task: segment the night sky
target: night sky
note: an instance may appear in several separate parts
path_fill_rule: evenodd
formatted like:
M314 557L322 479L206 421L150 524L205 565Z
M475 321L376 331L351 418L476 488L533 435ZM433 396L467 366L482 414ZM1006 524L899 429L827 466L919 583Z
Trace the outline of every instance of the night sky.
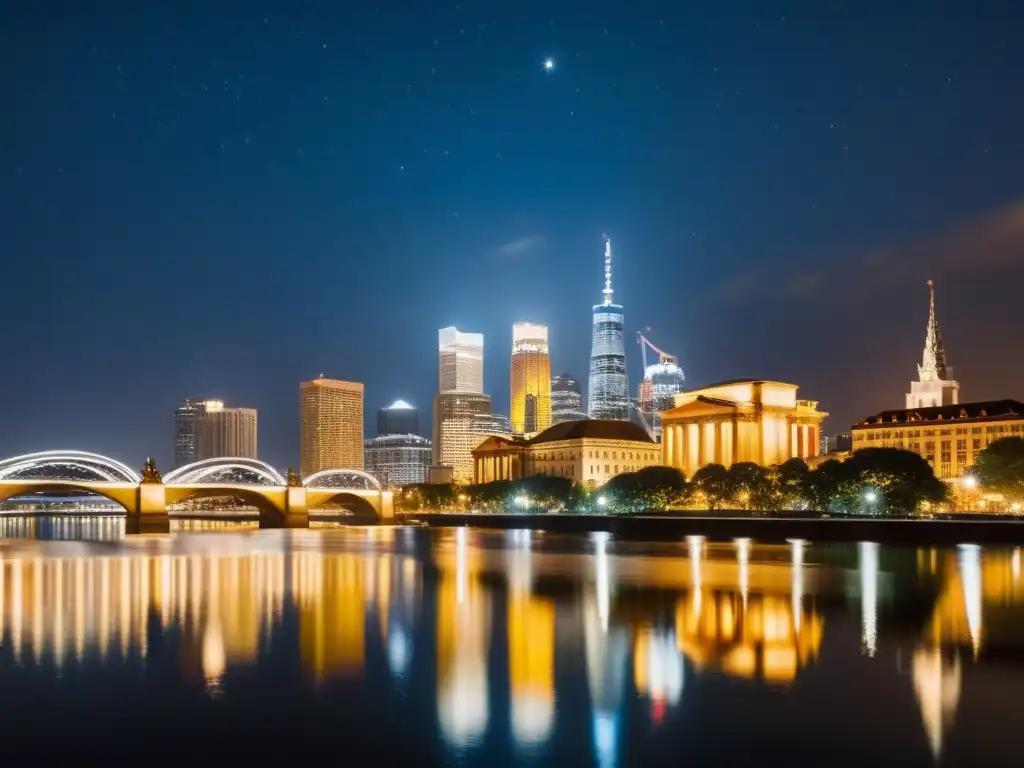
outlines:
M692 386L746 375L791 381L831 414L826 432L902 402L924 345L928 278L935 278L946 347L965 401L1024 396L1024 338L1017 332L1024 273L1024 11L1019 2L537 2L51 2L5 2L0 32L4 117L0 124L0 241L4 294L0 307L0 455L50 448L95 449L138 465L150 454L165 468L173 455L172 411L184 396L208 396L259 409L261 457L281 467L297 463L299 381L319 375L365 382L368 436L377 408L401 397L421 407L421 431L429 434L439 326L485 333L485 388L507 414L511 325L519 319L549 324L553 369L587 380L591 307L602 289L602 232L613 238L615 298L625 306L631 389L641 377L637 329L678 357Z

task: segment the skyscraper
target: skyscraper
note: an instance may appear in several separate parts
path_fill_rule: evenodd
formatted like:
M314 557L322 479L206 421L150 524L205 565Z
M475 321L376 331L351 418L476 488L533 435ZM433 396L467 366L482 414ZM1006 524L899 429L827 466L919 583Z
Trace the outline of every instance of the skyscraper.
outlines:
M218 402L215 408L208 403L196 423L196 452L198 460L226 457L258 458L257 423L257 409L225 407Z
M365 469L372 474L385 486L398 486L427 482L428 472L432 459L431 441L415 434L387 434L365 441Z
M548 349L548 330L546 326L520 322L513 325L513 343L511 363L511 393L510 420L513 433L534 433L551 427L551 392L550 359Z
M180 467L198 460L197 443L197 421L207 409L220 409L224 407L223 401L197 398L186 398L175 411L174 420L175 442L175 468Z
M300 383L300 473L304 477L325 469L364 468L363 404L363 384L324 378L322 374L318 379Z
M934 284L932 280L927 280L930 296L929 313L925 344L922 356L922 363L918 366L919 380L911 382L911 390L906 396L906 409L912 409L955 405L959 403L959 383L953 379L952 367L948 366L943 341L936 314Z
M588 393L588 412L591 419L629 420L630 403L627 378L624 337L624 322L622 306L613 303L611 272L612 251L610 240L605 236L605 280L602 303L593 307L592 345Z
M552 417L552 424L586 419L587 416L583 409L581 388L579 382L567 373L554 376L551 383Z
M387 407L378 410L377 421L377 436L419 434L418 409L399 399Z
M457 482L467 483L473 480L473 467L472 450L484 439L476 429L479 415L491 415L491 398L487 395L476 393L442 392L435 396L434 405L433 460L436 466L451 467L453 479Z
M484 339L481 333L462 333L452 326L439 330L439 392L456 392L483 393L483 351Z

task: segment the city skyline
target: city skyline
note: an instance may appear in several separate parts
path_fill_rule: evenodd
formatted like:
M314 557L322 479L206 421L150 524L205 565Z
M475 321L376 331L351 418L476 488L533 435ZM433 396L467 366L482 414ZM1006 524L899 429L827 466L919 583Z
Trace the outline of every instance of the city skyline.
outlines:
M626 307L626 353L634 389L640 369L633 333L649 326L660 347L677 356L692 388L743 375L797 382L830 412L826 432L844 432L865 415L900 406L921 351L921 283L932 277L940 290L943 337L971 401L1017 397L1024 370L1024 341L996 332L1024 274L1024 193L1014 169L1024 163L1024 115L1004 106L1024 70L1010 17L948 8L920 12L869 3L821 17L760 6L748 9L571 10L528 2L512 13L405 5L305 13L255 8L176 21L149 7L110 19L82 13L71 27L30 3L11 14L3 31L15 121L4 125L0 218L10 290L0 312L8 417L0 434L0 454L64 447L94 450L138 465L149 454L164 468L173 465L172 409L186 396L244 403L260 412L261 454L277 467L295 464L299 442L293 388L320 373L365 384L367 415L401 397L428 414L436 387L435 333L447 325L470 328L492 341L482 377L494 404L508 403L507 327L524 316L552 329L552 365L586 384L597 251L606 230L616 245L616 298Z

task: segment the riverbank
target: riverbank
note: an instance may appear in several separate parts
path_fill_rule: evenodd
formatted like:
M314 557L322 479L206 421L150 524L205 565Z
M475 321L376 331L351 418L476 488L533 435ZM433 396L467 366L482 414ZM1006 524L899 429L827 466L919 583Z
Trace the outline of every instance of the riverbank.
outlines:
M728 540L744 537L764 542L782 542L788 539L803 539L811 541L866 541L913 545L973 543L978 544L1024 544L1024 522L997 518L943 519L924 519L765 517L717 515L652 515L618 516L546 514L535 515L434 513L408 517L409 523L414 520L432 527L469 527L501 530L526 529L563 533L607 532L617 537L641 540L664 540L700 534L710 540Z

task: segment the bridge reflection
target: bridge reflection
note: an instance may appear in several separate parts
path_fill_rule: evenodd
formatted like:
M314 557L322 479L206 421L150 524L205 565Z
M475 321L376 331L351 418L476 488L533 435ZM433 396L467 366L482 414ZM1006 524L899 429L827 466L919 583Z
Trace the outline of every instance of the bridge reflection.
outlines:
M832 625L858 627L864 663L884 665L894 677L902 674L918 702L924 734L936 757L941 753L963 696L962 682L990 651L1022 650L1018 616L1024 603L1019 550L920 551L915 579L936 594L927 620L910 626L889 606L884 556L863 545L850 563L828 563L811 545L762 546L743 541L714 546L697 539L647 555L620 554L608 537L594 537L591 552L560 551L542 536L528 532L482 533L467 529L433 532L388 527L379 529L202 536L159 536L107 544L0 541L0 659L57 670L94 661L149 663L176 653L178 673L215 696L230 695L232 670L256 666L267 654L292 654L310 684L359 683L380 663L396 686L431 684L439 729L451 746L472 750L493 732L496 713L508 713L507 730L518 750L537 751L549 746L559 718L559 680L572 673L586 675L595 762L616 763L627 696L640 700L654 729L679 709L696 679L751 680L781 696L819 662ZM160 637L174 637L175 643L152 643ZM85 525L109 525L102 517Z

